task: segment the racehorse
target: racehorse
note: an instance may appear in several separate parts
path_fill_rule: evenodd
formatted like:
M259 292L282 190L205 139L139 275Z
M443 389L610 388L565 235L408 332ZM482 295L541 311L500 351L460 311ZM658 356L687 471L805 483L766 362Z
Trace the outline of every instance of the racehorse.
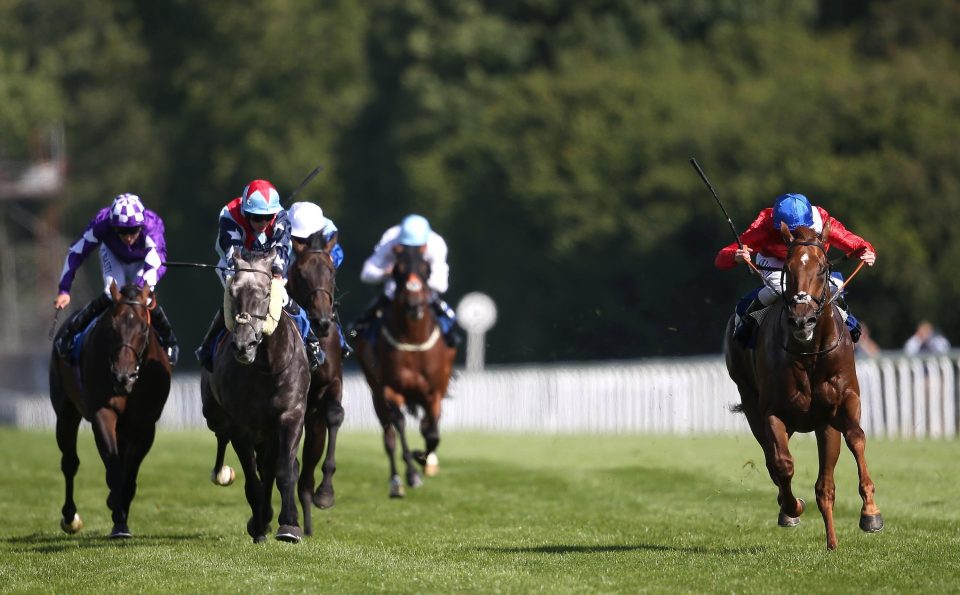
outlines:
M769 475L778 488L779 526L790 527L799 524L805 501L795 497L791 485L795 466L787 444L794 432L815 432L819 453L819 472L815 487L816 499L825 524L827 550L838 547L833 516L835 493L834 471L840 452L841 435L855 458L859 476L859 491L863 502L859 526L864 532L877 532L883 528L882 516L874 500L874 485L868 472L865 456L865 436L860 424L860 392L854 360L854 345L837 308L833 303L829 284L830 270L824 239L830 237L828 222L820 235L806 227L797 228L792 234L784 224L780 230L788 249L783 272L785 281L780 300L768 310L758 331L754 350L745 349L732 335L734 320L728 322L724 338L724 350L728 373L738 387L742 403L733 409L745 414L752 432L763 449Z
M304 519L304 533L312 535L311 503L322 509L334 506L335 493L332 480L336 469L335 455L337 434L344 418L342 403L343 379L341 341L339 327L334 323L335 311L336 272L331 253L337 242L336 233L327 242L321 230L302 242L294 238L293 245L295 258L290 267L288 278L288 289L291 297L305 308L326 355L325 363L311 372L304 429L303 464L299 479L298 488ZM326 456L323 463L321 485L315 490L315 469L324 453L326 441Z
M91 422L97 448L106 468L106 479L109 491L107 504L112 513L111 538L128 538L132 536L128 526L129 508L136 492L138 471L154 440L156 423L160 417L170 389L171 368L167 355L150 323L150 310L157 304L148 285L142 288L130 283L119 290L114 281L109 288L113 306L102 314L84 335L77 368L53 349L49 373L50 397L56 416L56 438L61 454L61 468L65 481L65 500L62 509L61 528L68 533L77 533L83 526L74 501L74 479L80 463L77 453L77 436L81 417ZM60 326L59 333L64 333L69 324Z
M404 497L404 489L397 471L395 456L396 435L400 439L406 470L407 485L416 488L423 484L413 460L422 465L427 476L435 475L440 470L436 450L440 440L438 425L441 413L441 402L446 393L456 351L442 340L440 327L430 307L431 291L427 284L431 268L423 255L424 247L398 246L392 276L396 284L395 296L390 307L384 313L378 339L372 346L365 340L358 341L358 353L362 369L371 389L375 412L383 429L384 445L390 464L390 497ZM404 408L414 414L422 410L420 429L426 444L426 451L411 451L406 440Z
M201 396L207 425L216 434L218 445L212 478L222 477L224 452L228 441L232 444L244 472L246 497L252 512L246 529L256 544L264 542L273 513L271 501L274 480L281 495L281 505L276 536L277 540L298 543L302 540L296 501L297 465L296 457L303 428L306 397L310 376L306 355L299 332L291 317L282 314L282 282L272 279L271 265L277 254L272 250L267 253L249 253L245 251L235 258L235 272L227 285L224 301L224 318L230 333L216 343L213 372L201 371Z

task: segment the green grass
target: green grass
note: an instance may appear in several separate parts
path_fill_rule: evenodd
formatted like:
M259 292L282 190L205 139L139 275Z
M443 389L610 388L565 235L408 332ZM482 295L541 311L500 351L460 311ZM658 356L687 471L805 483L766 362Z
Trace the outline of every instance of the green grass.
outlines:
M863 534L857 527L860 503L852 458L845 449L839 463L836 515L840 545L834 553L825 551L823 526L812 495L816 471L816 442L801 436L791 442L797 462L796 492L809 503L801 525L793 530L776 528L775 490L762 467L761 451L750 436L697 438L638 436L525 436L448 433L441 444L441 473L401 501L387 499L387 466L377 434L344 433L340 440L336 507L314 513L315 535L297 546L278 542L253 545L244 529L249 513L240 484L220 489L207 481L215 450L213 436L207 432L161 433L144 464L129 523L135 538L117 543L104 537L111 527L102 467L89 431L80 434L81 468L77 480L77 504L86 526L80 534L67 537L57 526L64 491L53 433L0 429L0 447L5 463L0 482L0 592L372 592L794 592L957 592L960 587L960 514L948 500L958 491L957 442L869 442L867 452L886 526L882 534Z

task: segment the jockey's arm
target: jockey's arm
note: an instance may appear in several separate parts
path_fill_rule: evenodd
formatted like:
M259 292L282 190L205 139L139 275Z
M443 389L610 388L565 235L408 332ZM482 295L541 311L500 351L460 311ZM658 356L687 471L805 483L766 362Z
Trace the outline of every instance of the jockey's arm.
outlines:
M431 232L427 245L425 258L431 264L431 272L428 282L428 286L440 294L446 293L449 285L449 267L447 263L447 257L448 249L445 240L438 234Z
M100 245L102 232L100 228L104 226L101 220L106 220L108 225L109 219L104 217L102 211L90 221L90 222L82 235L70 248L65 259L61 277L58 286L58 294L54 302L55 309L64 309L70 302L70 290L77 271L82 263L92 251Z

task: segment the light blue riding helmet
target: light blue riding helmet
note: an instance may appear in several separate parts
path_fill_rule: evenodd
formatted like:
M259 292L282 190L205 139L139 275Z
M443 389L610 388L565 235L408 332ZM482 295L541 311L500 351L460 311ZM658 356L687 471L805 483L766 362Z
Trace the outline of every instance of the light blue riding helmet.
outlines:
M430 225L427 219L420 215L412 214L404 218L401 223L400 228L399 243L406 246L423 246L427 244L431 229Z
M266 180L258 179L251 182L244 188L241 199L241 208L246 213L261 215L272 215L278 213L281 209L280 198L279 194L273 185Z
M812 229L814 225L812 207L809 201L805 195L797 193L787 193L776 198L773 207L773 226L779 230L781 222L786 223L791 232L801 225Z

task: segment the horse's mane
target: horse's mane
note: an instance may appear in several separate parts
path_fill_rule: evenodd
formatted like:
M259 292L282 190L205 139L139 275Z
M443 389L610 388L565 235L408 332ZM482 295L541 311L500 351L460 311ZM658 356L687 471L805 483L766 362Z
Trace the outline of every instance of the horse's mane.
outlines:
M132 282L124 285L124 286L118 290L122 298L127 301L137 301L139 302L142 289Z
M801 226L796 228L791 232L795 240L804 241L811 241L820 240L820 234L811 228Z

